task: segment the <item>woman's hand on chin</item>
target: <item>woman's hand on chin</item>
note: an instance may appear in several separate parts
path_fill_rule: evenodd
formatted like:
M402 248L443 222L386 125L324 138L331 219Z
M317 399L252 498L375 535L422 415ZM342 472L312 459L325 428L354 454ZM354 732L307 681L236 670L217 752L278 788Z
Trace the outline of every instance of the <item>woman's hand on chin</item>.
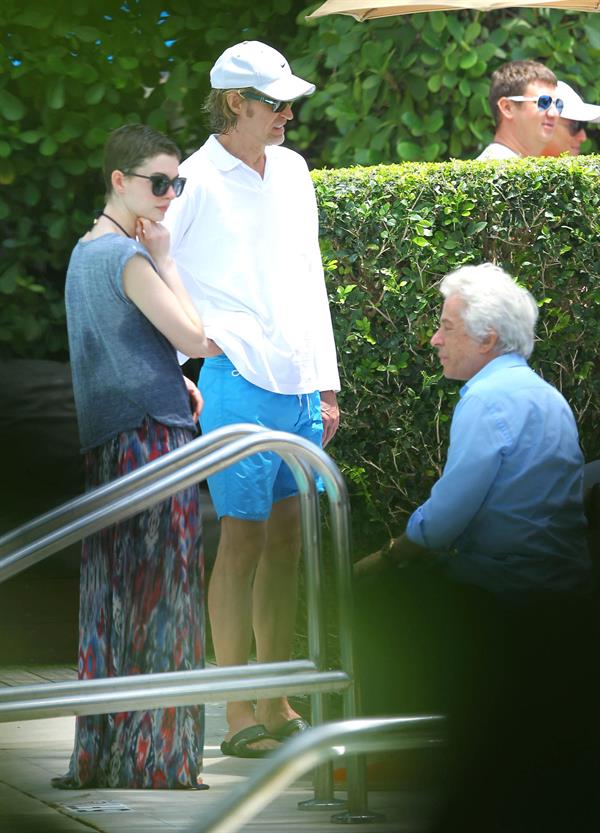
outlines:
M158 265L165 262L169 258L170 238L168 229L161 224L146 218L141 217L136 220L136 238L145 246L152 257Z

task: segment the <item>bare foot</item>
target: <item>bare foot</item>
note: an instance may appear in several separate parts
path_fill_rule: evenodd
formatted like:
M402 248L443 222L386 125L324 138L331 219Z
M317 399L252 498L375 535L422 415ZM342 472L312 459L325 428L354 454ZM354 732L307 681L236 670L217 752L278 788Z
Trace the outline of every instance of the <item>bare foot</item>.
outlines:
M276 698L272 699L258 700L255 712L256 720L264 725L270 733L275 733L285 725L288 721L303 718L290 705L287 698Z
M239 732L249 727L258 725L262 722L255 717L254 710L252 704L248 702L227 703L227 717L229 730L224 741L228 741ZM273 739L267 738L246 744L249 748L257 750L273 750L280 746L279 742Z

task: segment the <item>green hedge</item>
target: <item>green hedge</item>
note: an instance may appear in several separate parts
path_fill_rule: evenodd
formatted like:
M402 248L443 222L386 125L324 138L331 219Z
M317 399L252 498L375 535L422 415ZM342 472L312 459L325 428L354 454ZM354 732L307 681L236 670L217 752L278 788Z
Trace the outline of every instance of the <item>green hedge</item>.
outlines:
M65 358L67 348L60 304L67 260L74 240L85 231L103 202L99 162L107 131L129 121L142 121L170 134L188 154L205 140L208 130L201 109L212 63L225 47L242 39L261 39L286 53L296 71L318 84L316 94L297 103L286 139L316 167L475 157L494 132L486 100L490 73L505 60L528 58L543 60L565 80L573 83L589 101L600 101L600 15L550 9L504 9L486 13L469 10L395 17L361 23L338 14L308 22L305 15L318 5L300 0L202 0L137 0L128 4L117 0L63 0L58 4L43 0L1 0L0 11L0 357ZM585 152L599 148L598 129L591 128Z
M600 58L600 15L552 9L507 8L489 12L466 10L388 17L359 24L349 16L333 15L308 23L298 16L298 32L288 47L295 71L317 84L317 92L301 105L298 122L292 123L287 137L311 159L314 166L369 165L405 161L441 161L450 158L473 159L490 140L494 130L488 100L490 74L507 60L530 59L545 62L562 80L573 84L588 102L600 101L600 78L597 69ZM598 151L598 132L592 125L583 153Z
M429 345L440 310L439 279L460 264L490 260L502 266L533 292L540 305L539 333L531 365L563 392L575 412L587 460L600 456L598 345L600 341L600 160L596 156L571 160L521 161L506 164L453 162L436 164L410 164L314 172L321 212L322 244L342 374L342 426L330 450L350 483L357 546L372 544L376 528L398 530L417 503L426 497L445 460L449 422L460 384L443 379L434 351Z

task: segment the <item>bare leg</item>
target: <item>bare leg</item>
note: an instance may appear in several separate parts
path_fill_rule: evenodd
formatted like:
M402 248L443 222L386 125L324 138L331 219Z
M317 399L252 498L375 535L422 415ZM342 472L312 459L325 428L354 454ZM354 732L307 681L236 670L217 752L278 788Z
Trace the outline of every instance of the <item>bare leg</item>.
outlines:
M209 586L208 603L213 641L218 666L241 665L248 663L252 637L252 587L256 569L265 546L268 522L247 521L226 516L222 518L219 546ZM240 731L257 723L252 702L242 701L227 703L227 718L229 726L227 740ZM277 747L277 742L270 740L262 740L252 744L252 748L265 749Z
M256 642L257 658L259 662L285 661L290 658L295 628L297 592L297 576L300 551L300 522L299 501L297 497L292 497L274 504L267 526L265 547L256 571L253 593L253 624ZM289 705L286 697L258 700L255 718L270 731L274 731L289 720L300 716Z

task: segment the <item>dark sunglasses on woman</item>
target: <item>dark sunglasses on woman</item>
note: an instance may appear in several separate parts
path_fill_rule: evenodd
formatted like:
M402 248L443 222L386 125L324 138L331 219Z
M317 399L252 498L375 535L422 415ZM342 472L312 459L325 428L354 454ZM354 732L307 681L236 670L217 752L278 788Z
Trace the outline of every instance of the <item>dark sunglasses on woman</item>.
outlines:
M125 176L133 176L150 180L152 187L152 193L156 196L164 196L172 185L176 198L181 195L185 186L186 178L178 176L170 180L166 174L141 175L133 172L125 172Z

